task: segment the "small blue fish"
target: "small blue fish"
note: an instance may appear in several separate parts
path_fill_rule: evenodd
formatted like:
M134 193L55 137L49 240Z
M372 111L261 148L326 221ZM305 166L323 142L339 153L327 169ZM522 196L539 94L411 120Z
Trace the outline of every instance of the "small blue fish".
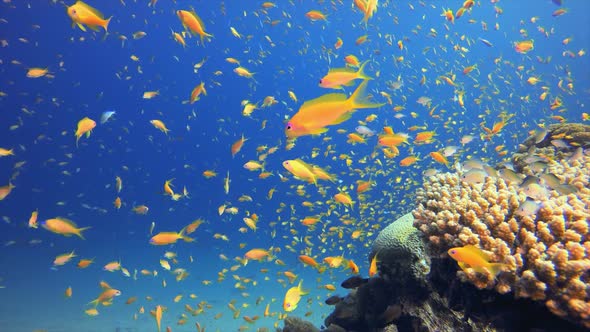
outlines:
M100 123L103 124L107 122L112 116L116 114L116 112L114 111L107 111L103 112L100 119Z

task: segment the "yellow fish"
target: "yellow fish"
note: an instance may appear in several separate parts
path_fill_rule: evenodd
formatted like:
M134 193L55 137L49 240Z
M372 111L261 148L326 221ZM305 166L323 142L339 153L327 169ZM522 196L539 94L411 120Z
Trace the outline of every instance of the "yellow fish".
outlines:
M82 235L82 231L89 229L90 227L77 228L75 222L62 218L58 217L58 218L49 219L43 222L42 225L44 228L54 233L63 235L68 237L72 235L76 235L83 239L85 238Z
M302 295L308 294L308 292L301 289L303 280L300 280L298 286L291 287L286 293L284 299L283 308L286 312L290 312L296 309Z
M306 163L299 159L293 160L287 160L283 162L284 169L286 169L298 178L308 182L313 183L317 185L317 178L311 167Z
M334 68L329 70L328 74L321 79L319 83L320 87L324 88L341 89L345 86L349 86L353 84L354 80L358 79L369 80L373 78L367 76L364 72L365 67L369 61L367 60L361 64L359 70L355 71L349 68Z
M458 262L459 267L464 271L468 268L472 268L475 272L485 273L486 270L495 277L502 271L506 269L507 265L499 263L490 263L490 257L480 249L472 245L468 245L463 247L457 247L449 249L448 252L449 256Z
M98 27L102 27L106 32L112 17L105 19L102 13L82 1L77 1L74 5L67 7L67 12L72 21L73 25L77 25L82 31L86 31L85 25L94 31L98 31Z
M176 243L180 238L186 242L191 242L195 240L184 235L185 231L184 228L179 232L161 232L153 236L150 240L150 244L155 245L166 245Z
M348 99L345 94L337 93L327 94L315 99L306 102L301 106L299 110L288 122L285 129L285 133L288 138L295 138L307 135L318 135L328 131L326 127L342 123L349 119L353 113L358 109L369 108L378 108L385 104L374 104L369 102L365 96L365 92L368 80L365 80L360 84L352 95Z
M76 146L78 146L78 142L81 136L83 136L85 133L87 138L89 137L92 131L96 126L96 122L93 120L87 117L85 117L79 121L77 125L77 129L75 133L76 139Z

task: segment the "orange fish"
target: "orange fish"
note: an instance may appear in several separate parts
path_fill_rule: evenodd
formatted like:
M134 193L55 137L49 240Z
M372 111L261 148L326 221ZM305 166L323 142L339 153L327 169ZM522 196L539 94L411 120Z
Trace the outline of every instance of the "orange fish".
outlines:
M206 83L202 82L194 88L191 93L190 98L190 104L192 104L200 99L200 95L202 94L206 96L207 94L207 92L205 88L205 84Z
M418 159L417 157L412 155L413 156L409 156L401 160L399 164L401 165L399 166L403 166L405 167L410 166L416 162L418 161Z
M176 32L172 31L172 33L174 40L183 46L183 48L186 47L186 42L183 36L180 34Z
M369 277L372 277L377 274L377 262L378 264L377 252L372 259L370 264L369 271Z
M193 35L199 35L201 40L201 44L204 46L203 42L205 37L212 38L213 35L206 33L204 25L200 18L194 11L178 10L177 13L178 16L185 29L189 30Z
M114 206L117 210L120 209L122 202L120 197L116 197L115 201L113 203Z
M0 201L2 201L4 199L11 193L12 189L16 187L17 186L11 185L13 184L9 181L8 185L0 187Z
M88 5L82 1L77 1L74 5L67 7L67 12L72 21L73 26L77 25L82 31L86 31L85 25L94 31L98 31L98 27L102 27L106 32L109 24L112 17L105 19L103 15L96 9Z
M26 75L29 78L37 78L42 77L48 74L48 68L29 68Z
M233 158L242 148L244 144L248 139L244 137L243 133L240 139L239 139L231 145L231 152Z
M330 69L328 73L321 79L319 83L320 87L326 88L339 89L343 89L343 86L349 86L353 84L354 80L359 79L368 80L373 79L364 73L364 69L369 61L367 60L361 64L358 71L351 70L350 68L334 68Z
M360 63L357 57L353 55L349 55L344 58L346 64L353 67L359 67Z
M193 242L195 239L188 237L184 235L185 231L184 228L179 232L161 232L155 235L149 240L150 244L155 245L166 245L176 243L180 238L186 242Z
M356 190L357 194L361 194L365 192L370 190L372 185L373 185L373 182L369 180L370 181L366 181L358 180L357 182L357 186Z
M217 173L215 171L211 170L204 170L202 174L204 177L209 179L210 178L217 176Z
M378 108L385 104L374 104L369 102L365 96L365 92L368 80L364 80L355 91L349 99L345 94L333 93L324 95L320 97L306 102L301 106L299 110L288 122L285 129L285 133L288 138L295 138L306 135L317 135L328 131L326 127L342 123L349 119L355 110L366 108Z
M533 40L524 40L526 41L515 42L514 45L516 52L523 54L525 54L534 49L534 44Z
M474 271L482 273L489 272L495 277L502 271L507 268L507 264L495 263L490 263L490 259L488 255L480 249L472 245L468 245L463 247L457 247L449 249L448 252L449 256L455 260L464 272L468 268L472 268Z
M42 223L43 228L54 233L63 235L67 237L74 235L78 236L82 239L84 239L81 232L88 229L92 227L77 228L75 223L72 221L64 218L56 217L58 218L48 219Z
M283 167L295 176L300 179L308 182L317 185L317 177L313 171L310 165L299 159L293 160L287 160L282 163Z
M161 324L162 312L162 308L159 304L158 306L157 304L155 312L155 317L158 330L158 332L162 331L161 330Z
M444 166L448 166L449 164L449 162L445 156L439 152L430 152L430 156L437 162L446 165Z
M304 15L310 20L315 21L321 20L325 21L327 20L327 16L321 12L317 10L311 10Z
M150 122L153 126L166 134L170 131L166 126L161 120L153 119L155 120L150 120Z
M298 258L301 262L312 267L317 268L319 267L319 265L315 259L306 255L300 255Z
M341 38L337 37L337 40L335 44L334 43L334 47L335 49L339 49L343 46L343 42Z
M34 211L33 211L29 220L28 225L31 228L38 228L38 221L37 223L38 215L38 211L36 210Z
M347 193L342 192L337 194L333 197L335 201L339 203L349 207L349 208L353 209L354 202L353 202L351 198Z
M132 211L137 214L144 215L148 213L149 209L150 208L144 205L140 205L138 206L133 207Z
M443 14L442 12L441 16L444 16L447 20L453 24L454 24L454 20L455 18L452 10L450 9L443 9Z
M107 305L111 303L113 298L121 295L121 291L108 287L108 285L104 285L103 289L105 290L94 300L89 303L90 304L94 305L95 309L99 304Z
M93 120L87 117L85 117L79 121L77 125L77 129L75 133L76 139L76 146L78 146L78 142L81 136L85 134L87 138L90 136L91 132L96 126L96 122Z
M407 139L409 138L405 135L401 134L384 134L386 135L381 135L378 139L378 144L382 146L388 147L390 148L399 146L404 143L408 144Z
M348 262L348 266L353 274L358 274L359 272L359 268L356 263L352 260L349 260Z
M93 263L93 259L79 259L81 260L77 263L77 267L81 269L86 268L91 264Z
M244 256L246 258L252 260L262 261L264 258L269 257L271 256L269 251L264 249L255 248L248 251Z

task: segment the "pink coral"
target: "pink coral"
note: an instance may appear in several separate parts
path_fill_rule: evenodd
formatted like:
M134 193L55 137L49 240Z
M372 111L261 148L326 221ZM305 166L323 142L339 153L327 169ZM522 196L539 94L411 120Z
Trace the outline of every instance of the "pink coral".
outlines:
M462 182L459 175L450 173L438 174L425 180L424 186L417 194L417 207L414 212L415 226L423 232L434 255L443 255L449 248L475 244L489 254L492 261L506 264L509 268L498 275L496 279L489 273L480 273L470 269L457 272L459 279L470 282L479 288L493 288L500 293L514 292L515 296L541 301L555 314L579 323L590 329L590 268L590 236L588 232L590 217L590 155L586 153L574 161L566 156L558 161L550 161L544 172L553 174L564 184L568 184L578 189L576 193L563 194L549 188L546 197L539 198L540 208L535 215L519 215L515 213L528 197L518 183L506 181L502 177L488 176L483 184ZM537 175L525 166L523 175Z

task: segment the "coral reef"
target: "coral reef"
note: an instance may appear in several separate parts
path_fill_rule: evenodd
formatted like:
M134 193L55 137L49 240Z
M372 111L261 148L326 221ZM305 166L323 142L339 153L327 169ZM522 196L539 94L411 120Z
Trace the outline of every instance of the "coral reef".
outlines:
M374 241L369 261L377 254L380 267L379 270L381 274L387 277L411 276L414 280L425 281L425 276L430 272L430 260L425 251L425 245L421 238L421 233L413 226L414 218L412 213L408 213L395 221L382 230ZM405 271L411 271L410 276Z
M506 264L508 268L495 278L489 273L476 272L471 268L456 272L461 280L468 281L480 289L493 289L502 294L512 292L516 298L526 298L542 302L554 314L590 328L590 236L588 232L590 216L590 156L579 149L572 152L559 151L560 159L551 159L539 152L534 147L527 152L538 158L544 158L543 175L558 179L561 184L573 187L576 191L567 193L555 190L542 181L534 187L535 193L531 192L520 183L497 176L487 176L483 183L464 182L458 174L439 174L428 178L417 194L417 207L414 213L415 221L414 225L422 231L429 243L428 248L433 255L445 257L447 249L474 244L490 255L491 261ZM573 137L582 145L586 144L587 126L551 126L550 135L564 134L563 138ZM530 164L522 166L522 172L530 178L539 175L539 170ZM525 202L532 199L539 208L532 213L522 213Z
M298 317L287 316L284 321L284 327L281 332L319 332L320 330L313 325L313 324Z
M538 148L554 146L555 144L554 140L562 140L573 147L582 147L586 148L590 147L590 125L578 123L560 123L556 124L551 124L546 132L542 132L541 135L545 134L544 136L534 135L531 136L524 141L520 151L521 152L533 146Z

